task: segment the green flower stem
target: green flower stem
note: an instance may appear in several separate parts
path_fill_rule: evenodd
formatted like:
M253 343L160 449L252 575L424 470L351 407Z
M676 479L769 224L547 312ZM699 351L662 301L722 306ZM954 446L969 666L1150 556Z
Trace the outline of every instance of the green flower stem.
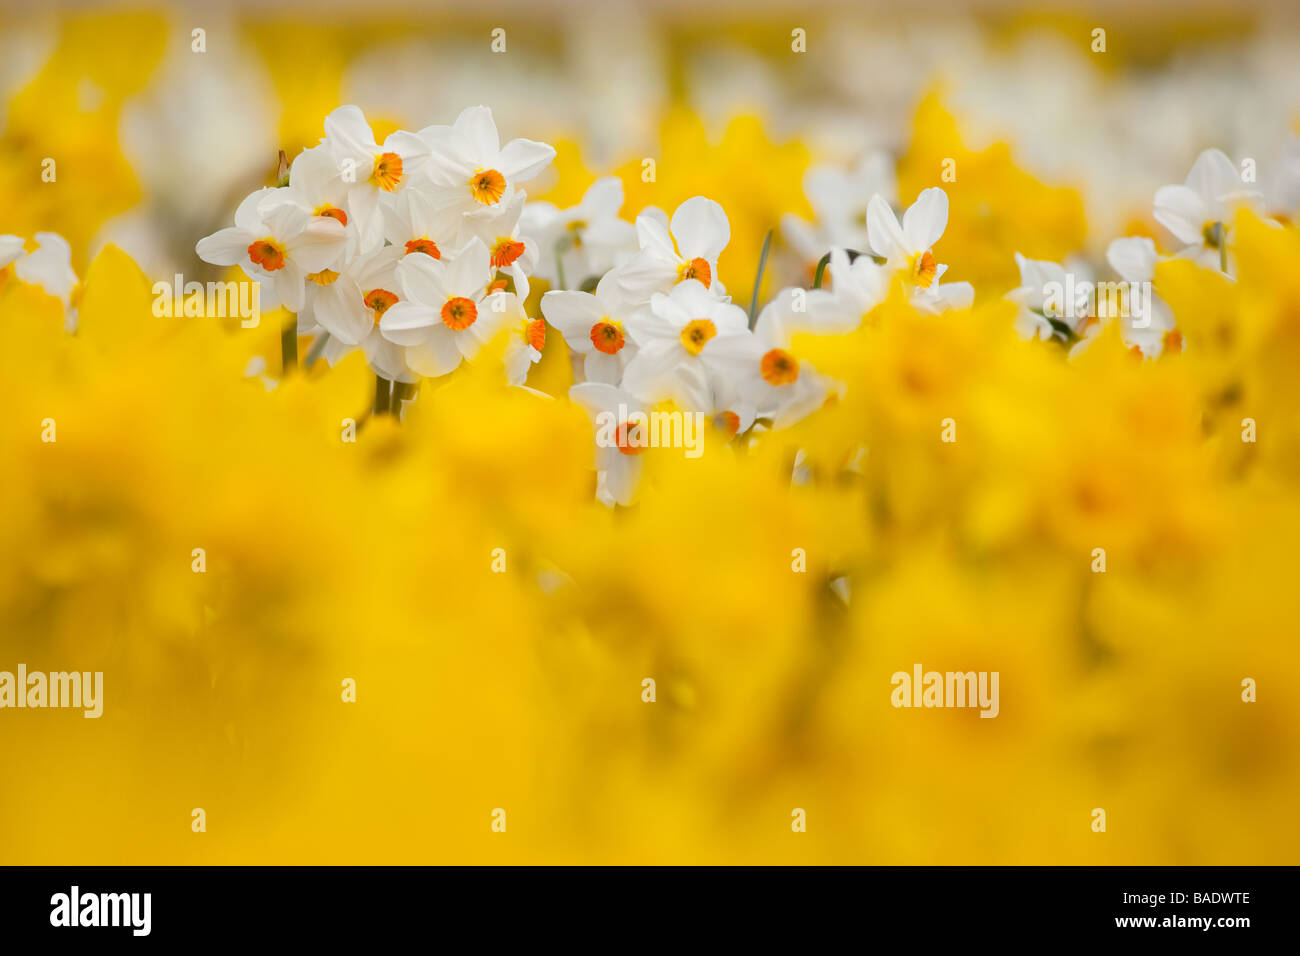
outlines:
M323 333L318 336L309 349L304 361L304 369L310 369L315 362L321 357L330 337L328 333Z
M829 251L818 260L812 287L814 289L820 289L823 281L825 271L830 261L831 254Z
M376 387L373 408L373 414L377 416L390 413L392 404L392 381L376 374Z
M281 337L282 355L282 375L287 376L298 364L297 316L291 314L282 329Z
M812 289L820 289L824 278L824 274L832 254L829 251L818 260ZM860 256L868 254L857 250L846 250L850 264ZM871 258L879 264L883 264L885 260L881 257L872 255Z
M560 290L566 290L567 286L562 259L570 244L564 238L556 242L555 253L555 260L558 286Z
M408 383L404 383L397 381L393 381L392 386L392 393L390 405L391 413L400 419L403 401L411 397L413 393L413 385Z
M755 279L748 318L751 331L755 327L761 285L770 251L773 231L769 230L766 235L761 252Z

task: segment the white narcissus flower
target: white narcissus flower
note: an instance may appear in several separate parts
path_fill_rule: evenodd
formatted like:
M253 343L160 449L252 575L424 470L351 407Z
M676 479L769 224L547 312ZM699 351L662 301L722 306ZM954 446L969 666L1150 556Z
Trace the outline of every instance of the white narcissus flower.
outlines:
M262 310L267 310L281 304L294 313L303 308L307 278L336 264L344 252L346 243L345 227L336 219L328 216L313 216L308 209L276 195L280 190L270 187L251 193L239 206L235 215L235 226L221 230L200 240L195 250L203 261L222 266L239 265L247 275L263 286Z
M694 410L705 413L714 428L730 440L747 431L753 426L758 415L750 380L752 370L757 368L761 352L753 334L747 334L729 338L726 346L710 356L710 367L714 372L709 381L710 404ZM753 357L753 362L746 364L745 357Z
M1067 270L1063 265L1050 261L1029 259L1017 252L1015 258L1020 274L1021 285L1007 294L1006 298L1019 306L1014 328L1021 338L1047 340L1057 333L1050 319L1054 319L1069 326L1077 336L1083 336L1095 320L1095 294L1077 295L1073 304L1063 299L1070 289L1092 290L1093 277L1091 271L1081 265Z
M969 309L974 302L974 289L972 284L968 282L940 283L936 282L929 290L914 290L910 300L913 306L926 312L937 313L949 310Z
M71 251L69 243L61 236L52 232L39 232L33 237L39 247L15 261L15 270L18 280L38 286L62 301L65 307L70 306L73 292L79 282L71 264Z
M453 250L463 247L470 237L462 228L463 215L452 207L439 204L433 196L419 188L410 188L399 193L390 205L384 207L385 238L394 245L400 247L404 254L422 253L434 259L441 259L444 250Z
M477 219L466 216L466 228L481 239L490 251L490 268L507 274L513 283L513 292L522 299L526 299L530 290L528 275L533 272L537 261L537 250L534 243L521 235L519 223L526 199L526 194L521 191L504 204L499 216L488 219Z
M514 308L506 321L514 325L513 333L508 339L505 350L504 359L507 383L513 386L523 386L532 365L538 363L541 359L546 340L546 323L541 319L531 319L522 313L522 308ZM514 296L512 305L518 306L520 300Z
M419 136L429 149L431 158L429 173L433 184L444 191L448 202L465 213L478 216L495 216L513 197L517 186L532 179L554 160L556 150L547 144L520 138L510 141L502 148L490 108L483 106L465 108L452 126L430 126L420 131Z
M379 323L384 337L405 348L407 365L420 374L435 378L457 369L462 359L471 360L512 315L523 314L515 296L500 291L488 295L490 253L477 237L452 256L436 260L424 255L403 256L395 267L402 299L386 311Z
M71 266L71 249L67 241L58 234L50 232L37 232L34 237L37 248L27 254L25 239L11 235L0 236L0 280L11 273L20 281L37 286L61 301L65 311L65 331L75 332L77 327L77 310L72 301L79 281Z
M647 408L636 396L607 383L588 382L572 385L569 391L570 398L589 413L596 427L597 499L608 506L632 504L642 472L642 454L646 449L649 436L644 434ZM637 415L641 420L628 420Z
M973 302L973 287L968 283L955 283L941 287L939 280L948 267L936 261L931 248L942 236L947 224L949 207L947 194L937 186L921 191L914 203L905 212L901 225L887 202L879 195L872 197L867 212L869 243L874 253L885 260L885 267L903 278L913 305L935 313L947 308L966 308Z
M334 158L324 145L303 150L295 159L290 168L289 185L265 194L261 207L263 213L274 204L280 202L291 202L309 210L312 215L336 219L345 229L347 236L347 255L351 256L360 250L360 239L355 221L349 216L347 204L349 187L340 179Z
M310 313L306 311L299 317L307 316L330 337L323 350L323 355L332 367L356 347L361 347L372 370L386 379L413 383L418 377L406 366L404 350L384 337L379 328L379 322L388 309L400 301L396 267L403 253L402 247L389 246L355 258L338 274L328 270L310 280L318 287L309 297Z
M725 369L727 360L736 360L745 349L738 348L720 357L719 367L722 371L712 382L712 401L709 406L695 410L703 413L713 427L728 440L746 432L753 426L758 415L758 409L743 388L746 383L741 374L729 375Z
M382 145L378 144L361 110L357 106L348 105L337 108L325 118L325 145L336 166L336 176L347 188L347 209L354 218L362 252L372 251L383 243L383 219L380 211L381 197L389 197L405 187L412 178L428 166L429 154L427 145L417 134L399 130L388 136Z
M1182 349L1182 337L1175 327L1174 316L1169 306L1150 289L1158 259L1154 243L1149 237L1129 237L1113 240L1107 250L1107 261L1126 282L1143 284L1141 295L1146 299L1141 309L1142 315L1132 314L1137 311L1127 293L1120 317L1121 336L1126 345L1139 349L1146 358L1156 358L1166 349L1176 352Z
M725 212L719 204L701 195L687 200L676 209L669 224L665 224L660 210L647 210L636 219L636 229L640 251L619 269L620 283L628 295L643 300L656 293L666 293L674 284L688 280L696 280L717 297L725 296L725 291L717 276L717 259L730 240L730 226Z
M711 361L718 374L714 381L715 402L725 419L730 411L741 432L759 416L770 419L773 428L785 428L808 415L827 400L827 381L793 351L792 334L807 327L807 313L803 307L803 289L782 289L759 313L752 335L743 337Z
M783 289L759 313L755 326L753 338L758 361L752 367L746 379L746 393L761 414L772 419L774 428L787 427L821 407L829 393L828 383L810 364L798 355L792 343L795 332L807 328L807 313L798 307L797 289Z
M892 275L890 271L878 264L868 255L860 255L851 261L845 248L831 248L828 271L832 284L830 290L820 289L807 292L806 313L794 316L801 330L822 333L841 333L857 329L869 313L886 299L889 292Z
M641 348L625 370L622 384L624 389L651 403L668 397L687 410L709 412L717 404L715 393L721 373L721 361L729 356L743 355L750 344L747 316L740 307L712 295L698 279L688 279L675 286L670 294L656 293L651 300L652 317L637 326L637 340Z
M865 154L849 172L832 165L817 165L810 168L803 179L804 192L816 217L815 223L809 223L794 214L786 214L782 220L782 232L807 263L817 262L830 248L837 246L864 251L867 247L866 213L871 197L879 194L888 202L896 201L898 190L893 158L889 154L879 151Z
M638 349L634 332L638 311L619 289L616 273L607 273L597 285L594 294L574 291L551 291L543 295L541 302L542 313L548 322L561 332L569 348L583 356L583 370L586 381L618 384L627 365Z
M836 167L812 167L804 178L805 192L820 219L856 223L861 227L865 225L866 211L872 196L879 195L891 202L897 198L898 190L894 159L890 154L880 150L864 153L848 173Z
M637 251L636 227L618 216L625 200L621 179L611 176L598 179L587 189L578 205L562 210L547 202L530 202L525 206L520 223L520 231L538 244L538 261L535 275L548 281L555 290L580 284L590 277L602 276L627 262ZM559 281L562 267L564 282Z
M758 410L752 403L742 397L738 388L732 387L715 394L714 408L709 414L712 426L723 434L729 440L748 431L754 424L758 416Z
M873 196L868 205L867 221L869 241L872 251L884 260L887 268L901 273L908 282L920 288L927 288L937 281L944 268L936 261L931 248L942 236L947 224L948 204L946 193L941 188L933 187L921 192L914 203L905 212L901 226L893 211L883 197Z
M1258 190L1245 188L1236 165L1219 149L1207 149L1197 157L1183 185L1168 185L1157 189L1154 200L1154 218L1186 245L1182 253L1211 268L1220 268L1226 255L1227 235L1236 208L1243 206L1254 207L1262 197Z

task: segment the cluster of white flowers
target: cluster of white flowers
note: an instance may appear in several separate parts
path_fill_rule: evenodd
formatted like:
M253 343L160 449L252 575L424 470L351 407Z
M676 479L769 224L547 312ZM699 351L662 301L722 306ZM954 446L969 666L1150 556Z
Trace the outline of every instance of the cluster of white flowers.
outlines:
M617 178L598 179L573 209L527 200L521 187L546 167L556 154L551 146L518 138L502 147L489 109L467 108L453 125L395 132L379 145L358 108L345 105L326 118L324 140L295 158L285 186L260 189L240 203L233 226L200 240L196 252L209 263L239 266L263 287L263 307L280 304L297 314L300 335L326 336L321 352L331 364L358 347L379 376L402 383L449 374L505 328L513 332L505 354L507 383L521 386L545 344L546 323L560 331L574 354L577 378L570 397L594 415L625 415L671 401L680 411L708 416L732 436L758 425L780 428L809 414L840 388L791 350L796 333L841 333L852 329L899 284L916 307L933 312L970 305L974 290L966 283L945 284L932 249L947 225L948 199L940 188L925 189L899 221L888 200L876 193L862 199L866 253L845 223L829 244L833 289L782 288L757 315L733 302L719 274L718 261L731 236L723 207L702 195L686 200L671 215L649 206L631 224L619 217L624 194ZM616 442L598 446L598 496L607 503L630 503L639 477L641 447L622 427ZM552 288L540 300L545 323L525 314L530 275L544 278ZM895 189L875 161L853 175L849 188L876 183Z
M0 235L0 279L12 272L19 281L38 286L62 302L65 316L65 328L69 333L77 331L77 310L75 302L78 279L71 265L71 251L69 243L60 235L50 232L38 232L34 238L36 248L28 251L28 243L21 237L13 235Z
M677 408L710 416L725 431L742 434L757 423L776 428L787 426L820 407L841 386L821 375L793 349L796 333L842 333L851 330L900 283L915 306L933 312L970 305L974 290L966 283L940 284L945 267L935 261L932 249L947 224L948 196L938 188L925 190L900 221L883 197L874 195L865 209L870 256L832 245L829 264L834 278L833 289L782 288L753 318L730 298L718 272L718 259L731 237L726 212L714 201L696 196L677 208L670 219L653 206L639 214L635 224L636 248L600 276L592 291L551 290L540 301L545 318L583 358L583 381L571 388L570 396L597 417L641 413L660 402L671 401ZM621 430L616 444L598 449L598 495L608 503L629 503L640 474L639 446Z
M1176 329L1172 311L1153 290L1139 309L1121 307L1118 316L1102 315L1092 272L1084 262L1057 263L1016 256L1022 285L1007 295L1020 306L1015 328L1023 338L1048 340L1055 336L1070 342L1072 356L1086 347L1103 327L1105 318L1117 318L1123 342L1147 358L1156 358L1167 348L1182 349L1182 338ZM1161 186L1154 195L1154 218L1184 246L1170 258L1188 259L1231 276L1231 224L1236 210L1243 207L1259 212L1263 193L1243 182L1240 172L1228 156L1218 149L1207 149L1198 156L1183 184ZM1115 238L1107 247L1106 260L1125 284L1151 289L1159 257L1153 239L1146 237ZM1064 287L1083 290L1078 303L1062 315L1045 290Z
M501 145L489 108L466 108L451 126L430 126L415 133L397 130L379 145L359 108L344 105L325 118L325 139L293 160L286 186L258 189L239 205L233 225L201 240L196 247L201 259L219 265L238 265L263 288L263 308L281 305L297 314L300 334L328 337L322 352L331 364L360 347L377 374L400 383L448 374L512 321L527 335L523 304L535 258L533 248L518 234L526 196L521 188L555 158L553 147L520 138Z

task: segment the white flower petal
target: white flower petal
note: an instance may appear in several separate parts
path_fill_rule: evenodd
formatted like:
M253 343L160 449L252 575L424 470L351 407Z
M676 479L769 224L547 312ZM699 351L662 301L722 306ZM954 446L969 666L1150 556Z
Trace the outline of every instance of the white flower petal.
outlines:
M341 278L321 290L314 297L313 310L317 323L335 339L350 346L360 345L374 328L373 313L363 302L363 291L353 282L346 278Z
M399 301L387 309L381 318L379 327L382 335L396 344L406 346L416 346L428 341L431 330L438 328L447 329L442 324L438 311L431 307L407 301Z
M296 313L302 309L305 297L306 272L291 259L286 258L283 267L275 272L274 281L276 292L285 309Z
M454 371L460 364L462 357L455 341L454 334L444 326L439 325L431 330L425 341L418 345L406 348L405 356L407 365L417 373L430 377L437 377Z
M263 202L279 196L282 191L273 187L264 187L253 192L243 199L237 208L234 217L235 227L251 232L264 233L266 226L261 211Z
M464 109L454 122L454 129L466 138L474 151L478 162L495 162L500 149L498 133L489 107L481 105Z
M17 262L14 270L20 280L41 286L46 292L61 299L66 306L77 283L77 278L71 266L71 250L67 241L57 234L50 232L37 232L34 238L40 247Z
M1209 212L1206 202L1199 193L1185 185L1168 185L1157 190L1154 202L1154 218L1186 245L1201 245L1203 241L1203 231Z
M491 279L490 264L490 253L481 240L476 237L447 261L446 278L447 292L451 295L462 296L475 299L479 297Z
M549 291L541 298L541 311L546 320L562 334L568 346L576 351L587 353L593 350L590 334L592 327L604 317L604 311L598 298L588 293L569 291Z
M673 214L670 229L682 257L689 260L698 257L713 263L730 241L730 226L724 210L717 202L698 195L682 203Z
M1153 240L1145 237L1127 237L1113 240L1109 245L1106 253L1107 261L1116 272L1126 280L1142 282L1151 280L1154 276L1157 254Z
M365 338L362 344L368 364L375 373L387 379L410 384L418 381L418 376L407 367L405 358L406 350L385 338L380 333L373 332Z
M337 108L326 117L324 123L326 138L337 160L348 159L366 163L365 176L370 174L369 164L379 149L371 129L359 107L352 105L346 105ZM359 177L363 171L358 168L357 172Z
M0 268L5 267L24 255L25 242L23 238L15 235L1 235L0 240Z
M612 385L616 384L620 381L622 374L622 363L618 355L612 355L589 349L584 360L583 372L587 381L593 383L608 383Z
M636 220L635 225L639 249L643 252L654 252L661 258L676 261L676 250L672 237L669 233L667 224L657 216L643 212Z
M618 217L624 201L624 191L621 179L614 176L607 176L598 179L588 188L579 204L582 216L588 220Z
M595 382L574 384L569 390L569 398L590 414L594 418L601 413L618 414L620 404L633 411L633 406L640 407L626 392L610 384Z
M617 458L610 457L610 468L600 473L600 489L607 504L611 502L627 507L633 503L643 467L642 456L624 454L616 449L612 449Z
M970 308L973 303L974 297L973 285L968 282L958 282L939 285L936 289L936 295L948 308L960 310Z
M550 164L556 156L556 150L550 145L525 139L515 139L508 143L501 151L498 162L498 168L511 183L522 183L531 180Z
M909 254L903 232L893 211L885 200L878 194L870 199L867 212L867 221L869 244L876 255L896 262L901 259L905 260Z
M623 383L624 390L646 402L652 402L669 396L672 390L674 373L685 357L685 352L680 343L669 340L655 343L640 350L624 370Z
M200 240L196 245L196 254L204 261L215 265L228 266L238 263L248 258L248 248L258 236L237 227L232 227L221 230Z
M692 319L701 318L711 318L719 303L718 299L697 279L687 279L675 284L668 298L675 308L664 311L654 310L658 313L680 325L684 325Z
M401 288L403 300L434 308L441 308L442 303L451 296L446 276L446 264L441 260L436 260L424 255L409 255L401 258L395 268L398 283Z
M290 257L307 273L315 273L334 265L344 251L346 239L345 228L335 219L328 217L314 217L300 233L287 239L285 245Z
M949 214L949 202L945 191L937 187L931 187L922 191L915 202L905 212L902 225L902 231L907 248L910 253L922 252L935 244L942 235L946 227Z
M1185 185L1194 191L1209 205L1217 202L1227 195L1240 191L1243 186L1236 167L1226 154L1215 147L1204 151L1197 157L1185 181Z

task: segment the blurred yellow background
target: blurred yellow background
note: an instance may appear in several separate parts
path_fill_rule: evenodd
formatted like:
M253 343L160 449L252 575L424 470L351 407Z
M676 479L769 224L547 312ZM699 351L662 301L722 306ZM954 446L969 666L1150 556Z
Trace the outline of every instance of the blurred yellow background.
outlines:
M78 334L65 334L60 302L18 281L0 287L0 669L104 671L105 711L0 710L0 863L576 862L625 863L1294 863L1299 849L1300 693L1294 542L1300 539L1300 235L1247 218L1239 224L1238 282L1168 262L1157 277L1192 345L1181 360L1139 364L1116 342L1102 342L1073 366L1015 339L1004 294L1018 283L1014 257L1098 256L1114 235L1157 234L1149 199L1208 145L1269 162L1298 131L1300 34L1286 4L1040 6L911 4L901 13L859 4L523 4L448 7L286 5L5 9L0 15L0 233L65 235L80 279ZM696 461L648 454L654 492L630 511L594 504L590 425L572 405L503 388L489 369L424 390L408 421L368 420L356 445L339 442L340 420L363 417L374 381L361 355L262 387L249 359L279 377L279 326L154 319L154 279L217 277L192 251L250 189L274 182L277 155L317 143L324 115L341 103L358 103L379 131L450 122L465 105L489 104L503 131L556 143L560 155L533 197L570 205L602 173L623 178L626 218L703 193L725 206L733 234L720 267L746 305L765 234L777 231L766 291L805 278L813 262L783 239L782 216L813 217L802 183L810 165L892 152L904 204L959 158L944 259L977 290L977 306L955 323L887 305L876 329L827 342L817 366L849 384L848 396L744 457L719 443ZM1000 671L1001 715L891 708L889 675L919 662L936 669ZM560 397L572 379L565 354L549 350L528 385ZM791 488L788 469L798 449L816 480ZM939 421L962 422L957 445L935 442ZM1245 416L1259 422L1259 444L1239 441ZM1107 28L1108 53L1090 52L1094 27ZM793 28L807 29L808 53L791 53ZM507 30L507 53L490 52L494 27ZM792 809L807 810L807 833L791 832ZM1242 678L1257 680L1258 702L1242 702ZM1090 570L1095 547L1107 548L1107 573ZM641 181L642 158L657 159L657 181ZM58 442L41 442L43 420L57 421Z

